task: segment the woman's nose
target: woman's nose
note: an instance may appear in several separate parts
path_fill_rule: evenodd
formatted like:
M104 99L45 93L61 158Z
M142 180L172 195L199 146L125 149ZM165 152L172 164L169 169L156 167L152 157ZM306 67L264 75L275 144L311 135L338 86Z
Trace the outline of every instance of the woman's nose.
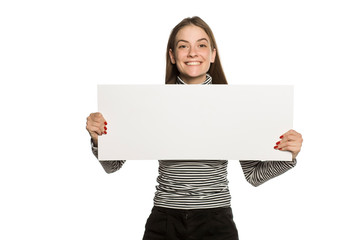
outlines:
M194 47L190 47L189 49L188 56L191 57L192 57L192 58L197 56L197 52L195 48Z

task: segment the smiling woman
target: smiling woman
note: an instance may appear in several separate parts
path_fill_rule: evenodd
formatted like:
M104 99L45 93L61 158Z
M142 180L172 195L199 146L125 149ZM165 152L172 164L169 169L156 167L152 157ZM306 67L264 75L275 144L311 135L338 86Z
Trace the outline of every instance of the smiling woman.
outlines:
M186 18L177 25L175 26L170 35L168 42L166 54L166 71L165 84L175 84L178 76L186 83L201 83L205 81L207 72L212 78L212 84L227 84L226 78L222 68L219 53L213 32L207 24L199 17L195 17L191 18ZM190 66L196 66L193 68Z
M159 160L159 175L157 179L158 184L154 199L154 206L146 224L143 240L177 239L238 240L238 232L232 216L231 199L227 177L228 160L187 160ZM213 34L208 25L198 17L183 19L173 30L170 35L167 50L166 84L227 84L219 58L219 54ZM263 162L259 161L240 161L246 180L252 185L257 186L287 171L296 165L296 157L301 148L302 140L301 135L292 129L281 136L279 141L275 144L274 151L292 151L293 161L288 162L274 161ZM93 113L88 117L87 128L91 136L93 144L93 152L97 157L97 141L98 135L106 134L108 130L107 123L101 113ZM100 162L107 173L113 173L122 167L126 160Z
M210 45L210 41L207 35L203 29L194 25L190 25L183 28L177 33L175 41L176 40L175 49L169 49L169 54L172 64L176 64L177 68L180 73L180 77L185 83L190 84L196 84L203 83L206 78L206 74L210 67L210 63L214 63L216 54L216 49Z

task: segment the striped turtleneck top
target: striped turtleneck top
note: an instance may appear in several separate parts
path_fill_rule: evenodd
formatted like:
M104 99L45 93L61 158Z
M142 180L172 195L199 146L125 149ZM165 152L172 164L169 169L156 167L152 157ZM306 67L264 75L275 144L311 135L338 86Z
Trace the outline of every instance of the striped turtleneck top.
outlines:
M208 74L206 74L206 78L204 82L200 84L203 85L207 85L212 84L212 77ZM176 79L176 84L180 84L187 85L187 83L185 83L178 75Z
M227 171L228 160L159 160L159 173L154 200L154 205L160 207L180 209L201 209L223 207L229 207L231 203L231 198L228 186ZM257 186L287 171L296 165L296 160L291 162L279 161L239 161L246 179L252 186ZM99 161L107 173L112 173L118 170L122 167L126 160L121 160L117 161ZM204 84L211 84L212 80L211 76L207 74ZM175 84L186 84L178 76ZM97 157L97 148L93 147L93 152Z

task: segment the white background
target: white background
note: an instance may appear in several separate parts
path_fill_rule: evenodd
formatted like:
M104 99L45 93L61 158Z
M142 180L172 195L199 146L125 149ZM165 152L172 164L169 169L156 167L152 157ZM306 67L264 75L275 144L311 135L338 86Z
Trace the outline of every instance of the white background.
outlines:
M1 239L141 239L146 219L150 211L155 190L158 163L154 161L130 161L118 172L110 175L106 174L91 153L89 136L85 129L86 116L97 110L96 97L96 84L160 84L164 82L166 44L171 29L185 17L199 15L210 25L216 37L223 66L230 84L295 84L295 105L294 128L303 134L304 144L295 169L257 188L252 187L245 181L238 161L229 162L229 177L234 215L241 240L272 239L360 239L358 230L359 202L359 108L358 81L360 77L360 8L357 1L321 1L317 0L289 1L135 1L49 1L12 1L0 2L0 75L1 133L0 202Z

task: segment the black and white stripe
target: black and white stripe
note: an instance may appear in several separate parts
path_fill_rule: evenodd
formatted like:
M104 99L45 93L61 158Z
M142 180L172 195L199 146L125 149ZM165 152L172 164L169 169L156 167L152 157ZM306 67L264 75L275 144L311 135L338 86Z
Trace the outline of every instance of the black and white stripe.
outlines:
M158 184L156 187L156 191L154 199L154 206L179 209L200 209L222 207L230 207L231 197L229 192L227 176L227 170L228 160L203 160L199 161L193 160L159 160L159 175L157 179ZM246 180L254 186L258 186L263 183L287 171L296 165L296 160L291 162L275 161L240 161ZM117 171L122 167L126 160L118 161L100 161L104 169L108 174ZM207 75L206 80L203 84L211 84L212 80L211 76ZM185 84L178 76L176 84ZM93 152L97 157L97 148L93 147Z
M212 77L208 74L206 74L206 78L204 82L202 83L201 84L201 85L205 85L212 84ZM185 83L178 75L176 79L176 84L180 84L187 85L187 83Z
M156 181L160 184L156 187L157 190L155 194L154 203L155 206L162 207L182 209L197 209L212 208L230 206L230 196L227 177L227 161L213 160L203 160L199 161L191 160L159 160L159 175Z

